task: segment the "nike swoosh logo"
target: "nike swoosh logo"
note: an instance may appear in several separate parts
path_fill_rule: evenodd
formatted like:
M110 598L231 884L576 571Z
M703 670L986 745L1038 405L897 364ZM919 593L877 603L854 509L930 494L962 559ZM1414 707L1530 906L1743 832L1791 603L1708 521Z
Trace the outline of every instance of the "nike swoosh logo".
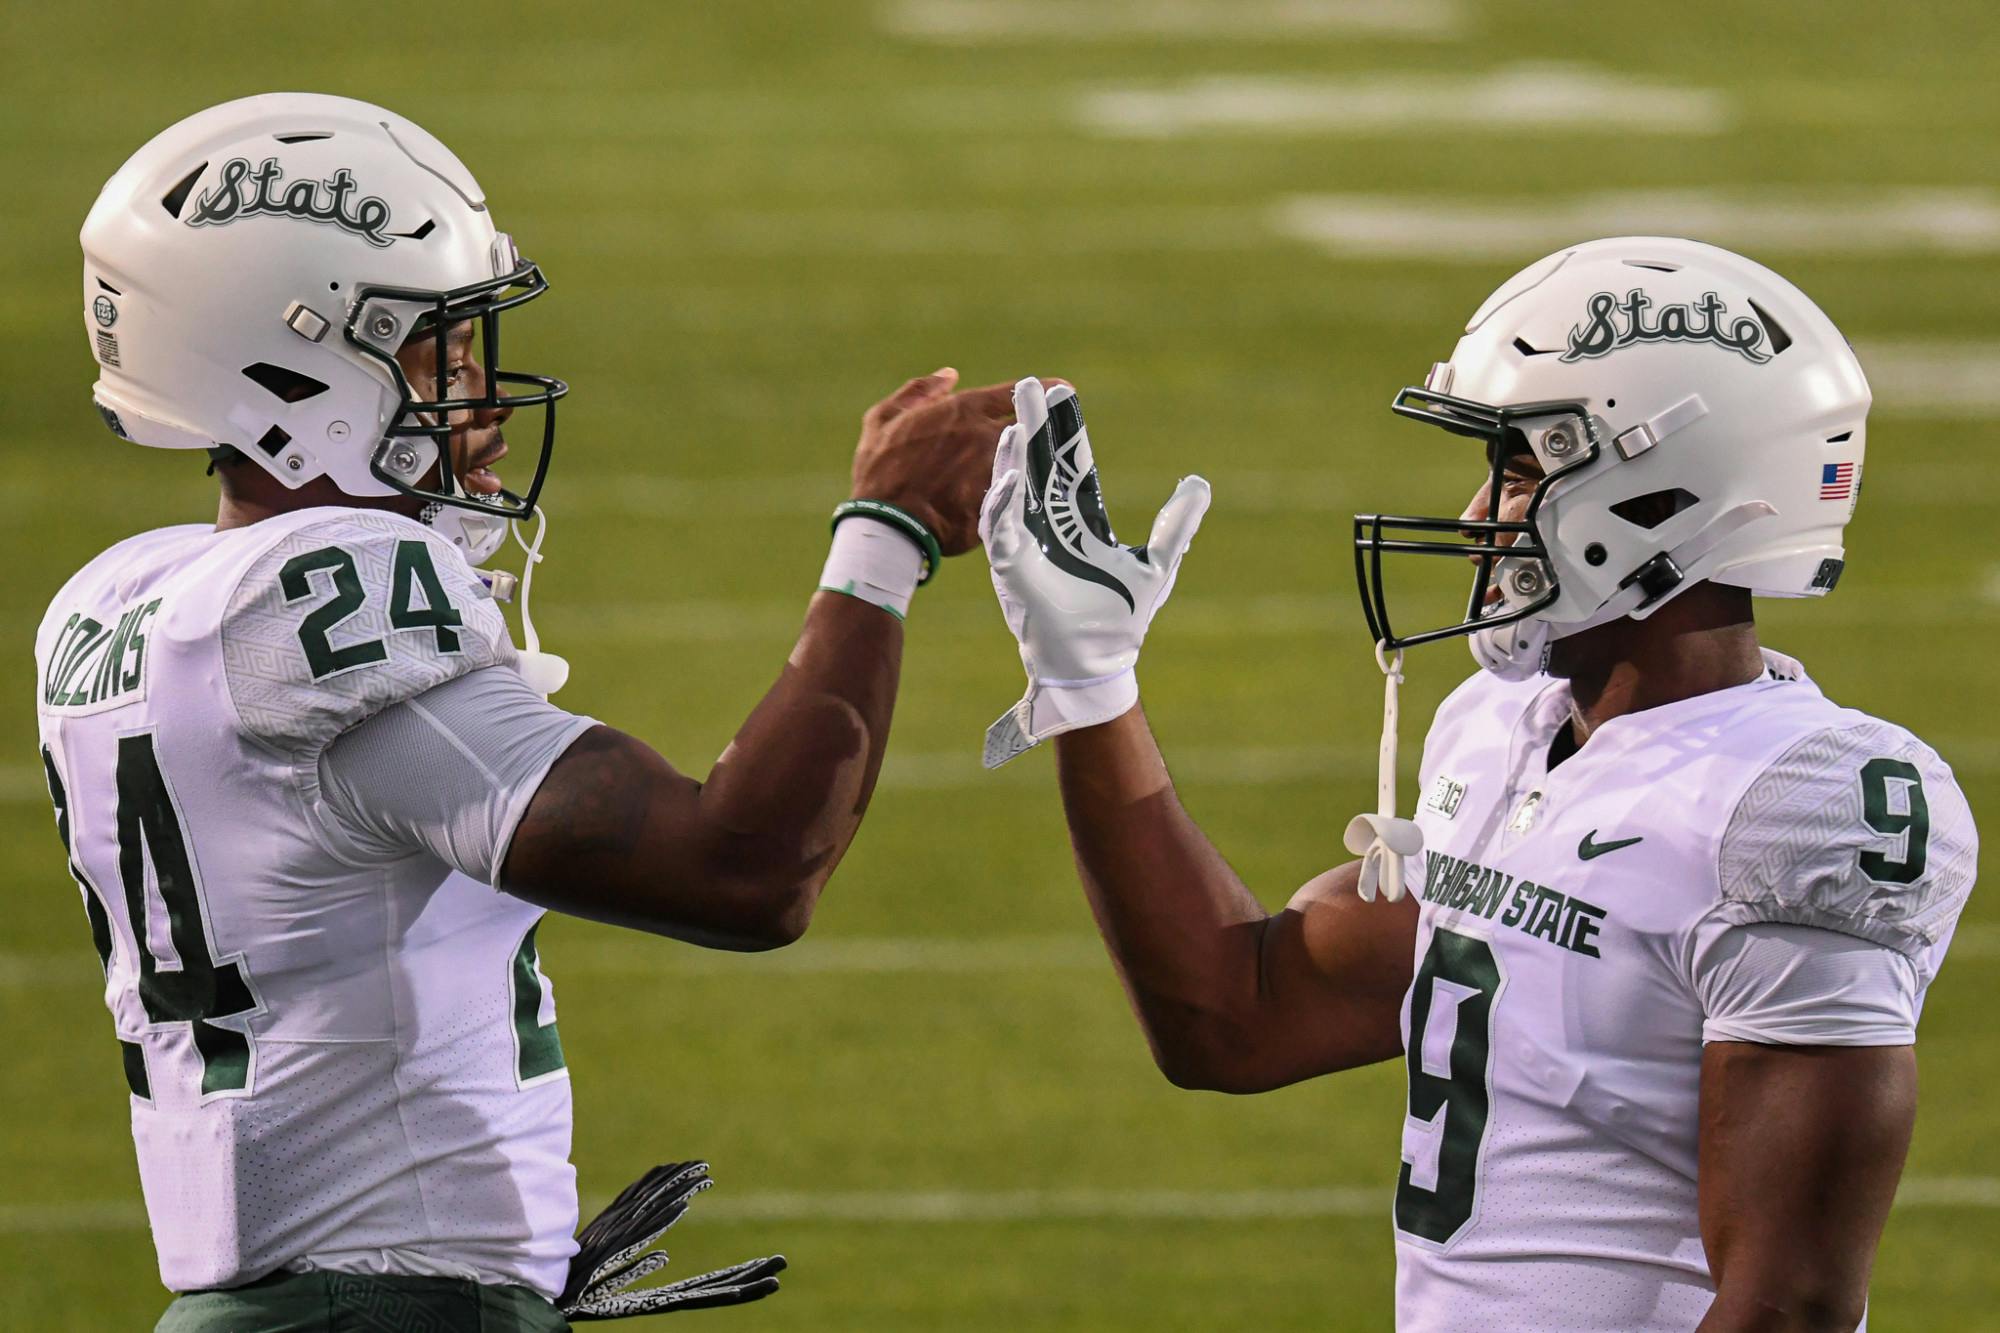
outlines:
M1643 842L1643 836L1600 843L1593 841L1597 831L1593 830L1583 837L1578 848L1578 855L1581 860L1587 861L1611 852Z

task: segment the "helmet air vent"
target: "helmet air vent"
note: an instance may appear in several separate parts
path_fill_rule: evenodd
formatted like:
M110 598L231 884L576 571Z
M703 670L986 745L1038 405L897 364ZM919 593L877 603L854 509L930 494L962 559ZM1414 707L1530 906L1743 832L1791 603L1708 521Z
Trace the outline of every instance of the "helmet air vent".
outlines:
M402 239L408 239L420 241L429 235L436 227L436 220L432 218L426 220L413 230L403 233L391 233L390 235Z
M1674 488L1632 497L1609 506L1609 512L1634 526L1649 530L1659 526L1675 515L1699 503L1699 498L1684 489Z
M274 424L257 442L257 447L271 457L276 458L283 453L291 438L288 433Z
M190 172L162 197L162 206L169 215L178 220L188 196L206 168L208 164L206 160Z
M328 390L327 384L295 370L266 362L258 362L243 368L242 374L286 403L297 403L311 398Z
M1793 340L1772 315L1752 299L1747 303L1764 326L1771 339L1771 354L1775 356L1782 353L1791 345Z
M1524 357L1532 357L1551 354L1557 349L1537 349L1522 338L1517 336L1512 341L1512 346Z
M101 277L96 279L96 284L101 290L114 296L123 296L122 292L105 281Z
M293 144L327 139L333 137L332 132L297 132L297 133L273 135L277 142L288 145Z
M1627 266L1661 272L1670 273L1678 271L1681 266L1667 261L1635 260L1628 259L1624 261Z
M1844 443L1851 440L1853 432L1849 430L1828 438L1825 443L1832 444Z

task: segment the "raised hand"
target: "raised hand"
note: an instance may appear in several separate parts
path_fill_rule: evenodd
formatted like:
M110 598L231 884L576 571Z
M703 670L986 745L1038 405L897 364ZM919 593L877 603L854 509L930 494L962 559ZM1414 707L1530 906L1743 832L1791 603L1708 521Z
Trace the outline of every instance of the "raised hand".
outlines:
M1157 516L1145 547L1121 546L1111 530L1078 401L1068 384L1046 391L1039 380L1027 377L1013 388L1016 422L1001 434L979 526L1004 616L1018 643L1029 681L1027 695L988 729L983 762L992 769L1052 735L1110 720L1130 709L1138 698L1134 666L1152 617L1170 594L1184 554L1210 502L1210 485L1200 476L1185 477Z
M1002 384L953 393L959 372L946 368L911 380L866 411L853 463L853 498L890 503L919 519L937 538L945 556L961 554L975 545L980 501L986 490L994 440L1015 415L1010 386Z

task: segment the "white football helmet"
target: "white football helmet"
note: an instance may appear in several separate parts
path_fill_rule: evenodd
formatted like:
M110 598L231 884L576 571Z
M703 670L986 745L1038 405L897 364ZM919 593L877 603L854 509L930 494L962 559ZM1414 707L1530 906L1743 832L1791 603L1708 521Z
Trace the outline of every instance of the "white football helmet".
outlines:
M1402 390L1394 411L1487 442L1491 468L1487 519L1361 515L1356 520L1357 571L1370 632L1388 650L1464 633L1482 667L1516 679L1540 670L1550 642L1620 617L1643 618L1704 579L1775 597L1819 596L1832 589L1843 567L1842 534L1858 495L1870 391L1853 350L1827 316L1796 287L1761 265L1717 247L1682 239L1628 237L1591 241L1548 256L1509 279L1475 313L1448 361L1434 365L1423 387ZM1382 563L1389 554L1481 556L1464 621L1412 633L1391 627ZM1530 449L1545 471L1521 520L1499 520L1503 461Z
M494 225L478 184L457 157L426 131L382 108L335 96L283 92L227 102L182 120L144 145L106 184L83 225L84 318L100 368L93 396L110 429L131 442L163 448L235 450L291 488L325 475L349 497L409 495L428 501L421 517L478 562L500 545L510 521L533 514L554 444L554 401L568 390L563 381L499 368L499 315L547 290L542 275ZM484 497L465 491L442 455L452 413L510 407L543 406L542 448L525 491ZM411 336L435 337L440 368L448 330L471 321L486 375L482 396L453 398L444 384L420 395L394 357Z

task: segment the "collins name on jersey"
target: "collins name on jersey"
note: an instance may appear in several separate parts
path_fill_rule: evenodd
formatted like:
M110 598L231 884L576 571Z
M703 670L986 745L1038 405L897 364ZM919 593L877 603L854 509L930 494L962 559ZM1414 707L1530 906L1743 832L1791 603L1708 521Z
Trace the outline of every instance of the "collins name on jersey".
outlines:
M132 537L92 561L59 592L37 636L40 739L59 829L89 918L124 1066L142 1185L165 1285L177 1291L238 1285L282 1267L445 1275L528 1285L552 1296L563 1286L576 1218L569 1084L534 943L540 910L489 887L505 837L456 862L359 834L321 782L328 745L363 722L473 673L509 668L516 657L501 614L459 552L419 523L387 512L329 508L297 511L224 532L193 524Z
M1969 811L1945 762L1907 731L1830 702L1791 660L1767 653L1767 674L1754 682L1611 719L1551 772L1549 746L1570 716L1568 684L1540 675L1514 684L1482 671L1444 702L1427 737L1418 818L1425 840L1415 978L1404 1009L1409 1095L1396 1203L1399 1328L1535 1329L1538 1333L1682 1333L1699 1323L1713 1292L1696 1219L1697 1105L1703 1042L1720 1039L1806 1045L1901 1045L1913 1041L1918 1012L1973 883L1977 841Z

